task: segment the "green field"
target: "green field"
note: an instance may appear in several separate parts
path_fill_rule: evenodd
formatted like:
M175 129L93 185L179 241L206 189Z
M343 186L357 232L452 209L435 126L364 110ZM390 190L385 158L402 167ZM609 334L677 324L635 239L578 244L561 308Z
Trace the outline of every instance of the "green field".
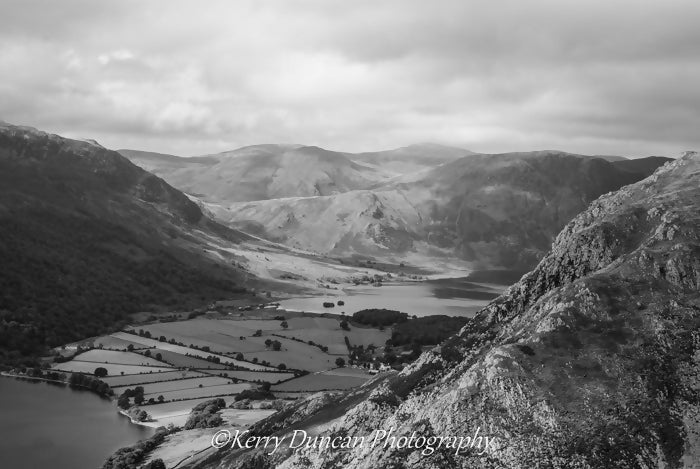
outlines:
M273 392L277 391L290 392L310 392L326 390L341 390L353 388L364 384L370 377L369 375L365 376L343 376L321 373L303 376L277 385L272 386Z
M178 370L176 371L170 371L152 374L145 374L117 376L108 376L101 379L112 387L131 386L157 381L165 381L177 379L201 377L209 375L204 373L193 371Z
M207 352L184 346L175 345L164 342L135 335L124 332L112 334L112 336L134 341L147 346L175 352L184 355L188 354L194 356L204 358L208 356L215 356L219 358L222 363L228 363L251 370L258 370L262 371L269 370L274 368L244 361L240 361L225 355L215 353L216 351L212 349L212 352ZM186 324L184 322L176 324Z
M154 356L160 352L163 361L174 366L182 368L196 368L216 370L223 370L228 368L226 365L213 363L204 359L185 355L160 348L150 349L151 355ZM200 353L202 352L194 351L196 353Z
M222 384L199 388L200 387L195 388L148 394L144 396L147 399L152 397L155 398L159 395L163 395L166 401L174 400L191 399L218 396L222 395L237 394L246 389L250 389L252 386L247 383L240 383L236 384Z
M97 338L93 341L94 347L101 347L105 349L118 350L125 350L131 345L135 349L145 348L142 344L110 336L105 336Z
M155 373L172 371L173 367L158 367L131 365L109 364L73 360L68 362L55 364L51 368L59 371L80 373L93 374L97 367L101 367L107 369L108 375L112 376L116 375L143 374L155 374Z
M231 380L229 379L218 377L213 377L202 377L172 381L168 381L146 384L143 385L144 389L144 395L151 397L150 395L154 395L189 389L198 389L200 385L204 388L211 386L217 386L227 384L231 384ZM122 388L117 388L114 392L122 392Z
M230 377L241 380L255 382L255 381L268 382L273 384L290 379L294 377L294 373L287 373L279 372L281 373L263 372L255 372L236 370L238 371L226 371L225 373Z
M137 353L97 349L93 349L74 356L73 360L78 361L115 364L130 365L152 366L159 367L167 367L167 364L150 357L145 356Z

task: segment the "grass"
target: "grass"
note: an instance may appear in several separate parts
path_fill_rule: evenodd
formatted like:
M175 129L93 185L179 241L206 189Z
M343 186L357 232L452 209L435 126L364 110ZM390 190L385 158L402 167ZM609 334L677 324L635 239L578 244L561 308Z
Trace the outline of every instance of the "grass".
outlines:
M222 362L226 362L251 370L258 370L262 371L274 369L274 367L269 367L257 364L237 360L225 355L193 349L189 347L176 345L123 332L114 334L115 337L130 339L136 342L152 347L157 347L161 349L178 353L183 355L188 354L199 357L204 358L208 356L217 356Z
M178 370L158 373L117 376L108 376L101 379L112 387L130 386L159 381L177 380L184 379L207 376L205 373L193 371Z
M201 358L183 355L182 353L174 352L158 348L150 350L153 357L160 352L163 361L177 367L190 368L196 368L218 370L228 369L227 365L217 364Z
M99 363L108 363L114 365L120 364L123 365L138 365L145 366L166 367L167 365L153 358L147 357L136 353L107 350L94 349L82 353L74 357L74 361L79 361Z
M159 394L190 389L198 389L200 386L205 387L222 385L231 383L230 379L208 376L210 377L202 377L172 381L157 382L143 385L144 389L144 395L155 395L155 398Z
M246 381L257 382L255 381L269 382L273 384L290 379L294 377L294 373L284 373L260 372L242 371L239 370L235 371L225 371L228 377Z
M309 392L325 390L341 390L353 388L361 385L367 381L370 377L348 376L344 376L320 373L300 377L277 385L272 386L272 391L295 392Z
M238 384L229 384L211 385L206 387L178 390L166 392L160 392L153 394L145 394L145 398L156 397L162 394L166 400L170 400L193 399L238 394L246 389L250 389L252 385L245 383L240 383ZM190 409L193 405L195 404L190 404ZM149 407L145 410L149 411Z
M122 373L126 375L133 374L156 374L160 372L168 372L174 369L171 367L159 367L132 365L108 364L73 360L68 362L55 364L51 368L55 370L67 372L76 372L89 374L93 374L97 367L107 368L108 376L121 375Z
M118 338L109 335L100 337L92 341L95 347L101 347L105 349L120 350L126 350L130 344L136 349L144 348L144 346L135 342Z

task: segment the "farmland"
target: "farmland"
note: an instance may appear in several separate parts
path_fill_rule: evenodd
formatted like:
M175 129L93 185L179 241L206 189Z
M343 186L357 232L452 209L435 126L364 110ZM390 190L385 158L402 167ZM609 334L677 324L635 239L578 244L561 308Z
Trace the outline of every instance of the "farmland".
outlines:
M158 381L164 382L172 380L180 380L186 378L193 378L197 377L208 376L207 374L199 372L186 370L178 370L174 371L168 371L155 374L146 374L126 375L108 376L101 379L113 388L124 386L130 386L141 385L145 383L150 383Z
M369 379L369 375L361 376L353 376L332 374L320 373L308 375L286 382L272 386L272 391L293 392L315 392L325 390L339 390L348 389L362 385Z
M147 357L136 353L107 350L94 349L82 353L73 358L77 361L129 365L152 366L159 367L168 366L168 365L153 358Z
M172 423L182 425L193 406L205 400L221 396L230 406L238 394L247 390L258 392L266 388L272 391L255 398L255 393L246 395L243 409L226 409L227 420L244 426L275 411L268 409L258 409L260 401L254 399L295 399L320 390L341 390L363 385L371 376L363 369L338 367L338 360L348 360L349 347L374 345L380 351L392 332L356 325L340 324L347 319L339 316L323 317L295 312L290 314L260 310L242 316L209 314L191 319L144 323L128 327L122 331L74 344L60 352L64 358L51 366L56 371L93 374L98 366L108 372L102 378L120 399L120 406L137 406L148 413L148 426L160 426Z
M74 360L68 362L52 365L53 370L65 372L93 374L97 367L105 368L110 376L116 375L155 374L163 372L172 371L173 367L158 367L134 365L127 365L104 363L99 363Z

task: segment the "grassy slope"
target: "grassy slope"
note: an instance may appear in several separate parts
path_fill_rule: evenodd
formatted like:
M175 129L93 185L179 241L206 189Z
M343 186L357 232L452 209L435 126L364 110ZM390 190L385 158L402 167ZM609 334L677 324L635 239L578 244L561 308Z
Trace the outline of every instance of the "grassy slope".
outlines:
M206 260L194 248L194 243L188 233L194 226L205 231L210 223L184 195L115 153L96 146L45 134L32 130L3 125L0 129L0 260L0 361L9 364L30 363L49 346L55 346L111 330L131 313L148 309L190 306L214 299L240 295L245 291L238 285L239 273Z

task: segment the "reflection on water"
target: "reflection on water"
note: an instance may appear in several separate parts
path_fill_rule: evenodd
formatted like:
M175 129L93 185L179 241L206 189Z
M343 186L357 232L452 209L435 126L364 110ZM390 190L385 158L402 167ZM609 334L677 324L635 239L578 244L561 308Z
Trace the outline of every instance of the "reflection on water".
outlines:
M373 308L383 308L397 310L419 317L440 314L454 316L471 316L497 296L510 284L510 280L519 278L519 274L511 271L481 271L464 278L456 278L433 280L422 282L395 284L385 284L381 287L363 286L352 287L344 290L332 290L325 296L291 298L280 302L282 308L310 312L330 312L337 313L344 312L349 315L359 310ZM343 301L345 305L332 308L323 308L323 302L336 302Z

